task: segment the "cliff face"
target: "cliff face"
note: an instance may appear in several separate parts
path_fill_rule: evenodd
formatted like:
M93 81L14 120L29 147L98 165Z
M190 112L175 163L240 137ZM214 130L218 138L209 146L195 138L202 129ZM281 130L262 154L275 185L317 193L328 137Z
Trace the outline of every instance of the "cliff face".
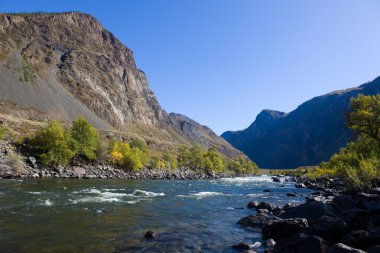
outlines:
M380 77L373 81L362 85L356 88L334 92L314 98L302 104L295 110L287 114L272 111L269 115L267 110L259 114L253 124L245 130L233 132L226 132L221 135L235 147L244 152L261 167L266 168L294 168L299 166L314 165L327 160L342 147L354 138L353 134L345 125L345 114L348 109L350 99L360 94L371 95L380 93Z
M173 141L178 133L181 137L179 142L190 142L194 140L179 128L175 128L178 124L162 109L155 96L149 87L144 72L138 69L134 60L133 52L123 45L113 34L109 32L93 17L85 14L72 12L60 14L0 15L0 75L2 80L0 84L0 99L3 113L20 114L39 119L56 118L69 122L82 113L97 128L108 129L131 130L130 126L148 127L163 132L160 137L165 136L166 140ZM226 147L219 148L230 150L234 154L239 153L225 142ZM213 145L206 141L205 147Z

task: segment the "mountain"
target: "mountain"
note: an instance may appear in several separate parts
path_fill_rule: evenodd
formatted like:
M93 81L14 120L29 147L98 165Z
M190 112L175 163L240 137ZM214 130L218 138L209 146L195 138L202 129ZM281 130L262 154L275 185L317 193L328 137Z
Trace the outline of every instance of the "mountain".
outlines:
M256 119L247 129L240 131L229 131L222 134L222 137L238 149L242 151L258 164L261 168L293 168L301 166L315 165L323 161L327 161L336 152L354 138L353 134L345 125L345 114L348 109L350 99L357 96L358 94L371 95L380 93L380 76L374 80L364 84L356 88L332 92L328 94L314 98L302 104L295 110L287 114L282 112L267 110L262 111L256 118Z
M170 115L163 110L149 87L145 73L137 68L132 51L123 45L113 34L108 31L92 16L75 12L56 14L0 14L0 101L1 105L0 113L42 121L54 118L69 123L80 114L84 115L96 128L108 131L123 131L162 143L179 144L188 144L199 141L204 147L217 146L226 156L236 156L239 152L209 129L183 116Z

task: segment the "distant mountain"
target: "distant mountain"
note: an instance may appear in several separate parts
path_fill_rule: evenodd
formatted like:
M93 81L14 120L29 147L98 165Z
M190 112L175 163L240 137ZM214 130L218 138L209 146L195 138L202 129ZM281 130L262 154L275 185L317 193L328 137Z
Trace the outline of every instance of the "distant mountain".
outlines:
M256 119L247 129L240 131L229 131L222 134L223 137L236 148L242 151L258 164L261 168L294 168L300 166L314 165L327 160L342 147L348 142L354 138L353 134L345 125L345 114L348 109L350 99L360 94L369 95L380 93L380 76L372 81L355 88L332 92L328 94L314 98L302 104L295 110L287 114L282 112L267 110L262 111L256 118Z
M240 153L223 139L215 134L208 128L186 118L171 116L162 109L155 96L150 89L144 72L137 68L132 51L123 45L113 34L108 31L92 16L75 12L58 14L24 14L16 15L0 14L0 113L34 120L59 119L66 122L70 122L79 115L83 115L97 128L111 131L120 130L165 144L190 144L194 142L199 142L206 148L214 145L227 156L234 156ZM184 121L192 122L184 127Z

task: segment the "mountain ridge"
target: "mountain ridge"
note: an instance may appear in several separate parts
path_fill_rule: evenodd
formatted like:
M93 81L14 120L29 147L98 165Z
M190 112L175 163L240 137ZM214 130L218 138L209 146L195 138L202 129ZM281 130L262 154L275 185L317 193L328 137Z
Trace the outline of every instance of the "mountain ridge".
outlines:
M11 14L0 14L0 75L3 80L0 86L0 100L2 104L1 112L13 115L21 114L25 117L45 121L51 119L58 119L64 122L70 122L80 114L84 115L94 126L100 129L110 130L115 129L139 134L143 132L148 136L154 136L173 143L189 145L200 140L178 127L182 121L176 122L177 117L172 117L162 108L149 86L144 72L137 68L132 50L123 45L114 35L103 27L92 15L76 12L61 13ZM200 136L205 135L202 144L205 148L215 146L227 156L232 157L240 153L222 138L197 123L189 125L194 127L193 132L199 132Z
M301 104L294 110L280 117L276 122L271 125L262 125L263 121L257 118L248 128L240 131L228 131L220 135L231 143L234 147L242 151L257 163L260 167L269 168L291 168L314 165L327 160L349 141L354 140L354 135L345 125L345 113L348 109L350 99L360 94L369 95L380 93L380 77L376 77L373 81L367 82L357 87L341 90L334 91L321 96L317 96Z

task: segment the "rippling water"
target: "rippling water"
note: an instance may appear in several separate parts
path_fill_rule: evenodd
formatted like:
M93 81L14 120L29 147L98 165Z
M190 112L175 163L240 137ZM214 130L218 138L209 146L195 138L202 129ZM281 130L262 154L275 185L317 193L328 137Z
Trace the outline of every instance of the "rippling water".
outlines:
M15 181L11 180L0 180L0 252L234 252L230 246L244 241L253 243L261 240L260 230L246 230L235 224L239 219L254 212L245 207L250 200L267 201L280 205L292 202L303 202L302 194L307 194L309 190L293 188L293 183L273 183L269 176L257 177L198 181L134 180L72 180L52 179ZM153 240L145 240L144 235L147 230L153 230L159 234L158 238ZM289 191L299 193L300 197L292 198L284 196ZM272 189L271 193L264 193L263 189Z

